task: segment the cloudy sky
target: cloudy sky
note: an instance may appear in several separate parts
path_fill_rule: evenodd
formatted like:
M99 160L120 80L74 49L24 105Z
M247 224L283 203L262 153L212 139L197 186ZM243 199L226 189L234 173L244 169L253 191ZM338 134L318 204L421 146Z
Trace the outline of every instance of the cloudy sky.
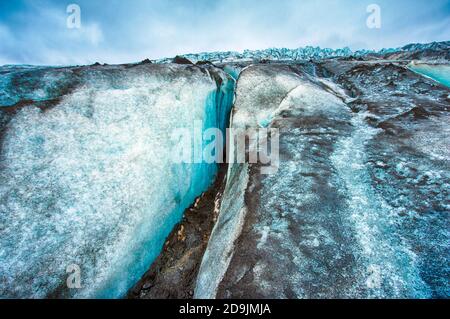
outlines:
M413 42L426 42L450 40L450 0L235 0L21 0L0 0L0 65L16 63L54 65L91 63L95 62L116 63L139 61L145 58L157 58L195 52L254 49L263 49L271 47L282 47L295 48L308 45L335 48L348 46L353 49L379 49L383 47L397 47ZM379 5L381 12L381 29L369 29L366 23L368 17L367 8L372 3ZM67 6L74 3L81 7L81 28L67 28Z

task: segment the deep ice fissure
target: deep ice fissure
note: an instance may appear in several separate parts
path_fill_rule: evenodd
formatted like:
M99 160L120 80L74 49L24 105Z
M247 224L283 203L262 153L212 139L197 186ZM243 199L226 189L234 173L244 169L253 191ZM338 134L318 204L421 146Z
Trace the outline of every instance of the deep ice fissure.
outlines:
M2 143L0 172L1 178L0 195L3 199L0 205L1 219L0 254L1 258L0 273L4 279L0 283L0 295L4 297L43 297L108 298L121 297L143 274L158 255L168 234L180 220L185 209L211 185L217 171L217 164L172 164L170 160L171 149L170 132L174 127L189 126L193 121L202 120L204 128L213 127L226 128L234 94L234 81L216 68L209 70L192 66L136 66L131 69L117 66L76 71L82 84L71 93L62 97L60 104L44 112L33 104L19 109L7 125ZM80 265L82 289L66 289L66 267L72 264ZM54 78L50 69L44 79ZM212 72L222 80L217 81ZM76 70L66 69L69 74Z

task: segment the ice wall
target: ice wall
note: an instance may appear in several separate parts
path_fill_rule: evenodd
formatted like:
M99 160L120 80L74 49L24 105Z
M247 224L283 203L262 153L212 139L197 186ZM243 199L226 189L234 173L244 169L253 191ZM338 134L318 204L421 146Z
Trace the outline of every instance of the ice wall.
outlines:
M234 93L234 81L222 71L214 68L170 64L164 65L95 66L79 68L51 69L4 69L0 88L1 116L0 129L0 298L85 297L121 297L143 274L160 251L167 235L181 218L184 211L213 181L217 168L215 164L175 164L172 160L175 142L170 137L175 128L190 128L195 121L202 121L205 127L226 127ZM81 289L68 289L66 283L68 265L80 266Z
M423 64L425 63L415 64L412 63L408 65L410 69L418 73L426 76L438 82L439 82L448 87L450 87L450 65L442 64L435 64L437 65L429 64Z

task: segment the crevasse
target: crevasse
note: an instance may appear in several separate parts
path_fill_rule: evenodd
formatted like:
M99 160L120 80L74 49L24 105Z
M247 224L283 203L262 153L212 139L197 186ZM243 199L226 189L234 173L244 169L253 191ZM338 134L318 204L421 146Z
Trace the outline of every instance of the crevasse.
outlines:
M18 109L1 129L0 184L0 295L5 298L43 297L104 298L122 297L143 274L160 252L166 238L185 210L213 182L217 169L217 164L175 164L172 160L174 144L170 137L176 127L190 128L194 122L202 121L204 129L211 127L226 128L234 94L234 80L218 69L176 65L140 65L73 68L63 70L77 86L62 96L57 104L42 111L35 103ZM59 81L61 77L52 77L53 73L62 71L49 69L35 73L27 69L26 78L36 84L29 88L29 96L35 95L32 91L49 85L48 79ZM66 283L68 276L67 267L71 265L78 265L80 270L81 288L69 289ZM7 83L2 88L4 96L14 96L13 87ZM19 71L9 77L12 82L25 75ZM62 83L54 82L51 87L58 88Z

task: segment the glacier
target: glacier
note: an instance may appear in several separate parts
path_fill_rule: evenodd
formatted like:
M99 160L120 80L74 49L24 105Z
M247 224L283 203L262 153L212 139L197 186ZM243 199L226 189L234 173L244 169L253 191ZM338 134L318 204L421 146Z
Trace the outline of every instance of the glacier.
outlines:
M192 53L181 55L185 58L195 63L203 61L207 61L218 64L223 63L253 61L261 62L272 61L298 61L343 58L368 59L380 59L387 58L393 60L411 60L425 58L428 60L439 60L446 61L450 60L448 50L450 47L450 41L436 42L423 44L419 43L411 44L397 48L386 48L378 51L374 50L352 50L348 47L335 49L309 46L294 49L284 48L272 48L261 50L245 50L242 52L229 51L221 52L214 52ZM161 58L153 61L159 63L168 63L172 62L172 58Z
M261 127L262 122L280 130L280 166L277 174L267 175L261 174L261 164L230 164L227 183L219 215L202 261L195 289L195 298L446 298L450 295L449 276L450 209L449 128L449 89L429 78L411 71L407 63L382 59L368 61L342 58L314 61L270 63L254 63L242 68L237 82L236 95L230 127ZM440 68L438 73L449 75L446 68Z
M190 128L197 121L202 121L204 129L215 126L225 130L234 96L234 80L221 70L211 66L139 64L132 65L53 68L18 66L1 67L0 98L0 181L0 297L5 298L114 298L124 296L129 288L139 279L159 253L169 232L180 220L185 209L211 185L217 171L217 164L176 164L171 161L175 142L170 137L174 127ZM81 289L68 289L66 285L67 269L71 265L80 266Z
M450 188L449 75L450 45L449 41L376 51L314 48L253 50L191 54L168 59L129 64L56 67L6 65L0 68L0 298L118 298L128 296L129 289L139 280L136 297L155 297L185 271L190 287L170 287L185 296L201 298L445 298L449 296ZM261 163L229 163L226 177L212 185L218 170L217 164L177 164L172 161L180 141L173 138L174 129L194 129L201 122L203 131L209 128L231 129L264 128L280 130L280 164L277 173L263 175ZM177 252L173 268L156 270L158 276L172 275L169 281L144 276L153 263L158 255L171 254L170 237L183 227L182 215L188 207L203 209L201 216L213 213L211 238L200 232L197 246L189 247L189 234L185 234L187 250ZM81 289L69 289L65 282L76 267L80 267ZM197 207L207 189L212 203ZM194 133L191 145L210 143ZM163 286L149 293L158 282Z

